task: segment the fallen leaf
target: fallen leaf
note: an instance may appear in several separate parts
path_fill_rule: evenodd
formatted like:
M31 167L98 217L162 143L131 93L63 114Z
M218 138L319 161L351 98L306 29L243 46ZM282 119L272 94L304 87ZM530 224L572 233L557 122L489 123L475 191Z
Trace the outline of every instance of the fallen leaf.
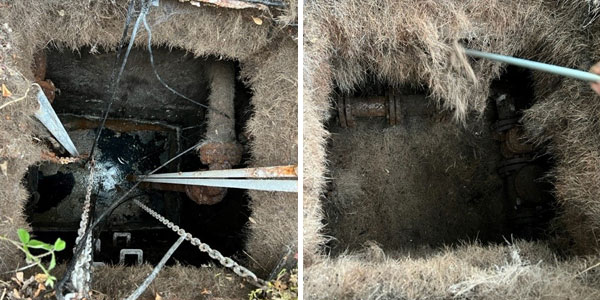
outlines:
M17 272L16 274L16 278L21 282L23 282L24 278L24 273L22 272Z
M2 90L2 96L5 97L10 97L12 96L12 92L9 90L8 89L5 84L2 84L1 88Z
M33 296L34 297L38 297L41 292L47 289L45 287L41 282L40 284L39 282L38 287Z
M48 276L44 274L40 273L39 273L35 275L35 281L39 283L43 283L47 280Z
M61 9L61 10L58 11L58 13L60 17L64 17L65 15L65 11Z
M251 217L249 217L249 221L254 224L257 224L257 222L255 221L256 220Z
M157 293L156 292L155 300L162 300L162 297Z
M260 25L262 25L263 22L261 18L252 16L252 18L255 24Z
M284 283L278 280L277 279L274 283L274 286L276 289L281 291L287 289L287 285Z
M13 289L13 297L17 299L21 299L19 292L18 293L17 289Z
M203 295L208 295L212 294L212 292L205 288L204 288L201 293Z
M9 175L7 173L7 165L8 161L3 161L5 162L0 163L0 170L4 176L5 176Z

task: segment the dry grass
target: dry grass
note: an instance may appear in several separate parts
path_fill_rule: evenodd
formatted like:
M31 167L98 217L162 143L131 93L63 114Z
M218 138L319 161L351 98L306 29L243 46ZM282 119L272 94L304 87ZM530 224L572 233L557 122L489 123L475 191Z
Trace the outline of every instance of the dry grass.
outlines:
M164 268L142 296L142 299L154 299L157 293L164 299L246 299L254 287L246 282L242 281L237 275L217 267L203 268L188 267L177 265ZM92 287L96 292L109 296L105 299L120 299L124 298L133 292L137 286L141 284L153 268L149 265L137 266L139 267L108 266L97 269L94 273L94 283Z
M307 5L306 25L305 124L312 131L305 131L306 180L305 185L306 223L312 226L304 241L315 252L319 247L312 246L323 242L323 238L315 234L319 227L317 220L321 219L318 198L326 179L324 169L313 165L325 166L325 145L327 135L322 125L328 116L329 98L334 84L345 92L354 90L374 74L380 82L392 85L413 85L426 87L431 95L442 107L451 111L457 120L464 121L470 111L482 112L485 107L491 81L499 76L503 66L486 60L470 60L470 70L456 53L456 43L463 43L475 49L523 57L546 62L585 69L592 64L590 47L594 42L583 28L583 24L592 16L586 2L568 1L559 2L547 1L446 1L441 3L402 1L386 1L372 2L346 1L342 3L314 1ZM541 106L547 96L563 86L555 77L535 75L535 95ZM530 127L542 128L544 124L534 123ZM588 201L597 202L594 197L587 196ZM547 138L555 133L544 131ZM478 80L473 82L472 73ZM591 184L593 180L583 183Z
M244 66L242 73L253 92L252 104L254 107L253 114L246 126L246 132L250 135L251 142L252 166L268 166L294 164L298 163L297 126L298 119L297 78L297 44L289 39L283 41L269 53L258 55ZM297 223L298 204L297 194L250 191L249 195L256 200L251 202L252 218L247 245L247 249L253 249L251 255L261 266L253 265L265 275L275 267L277 262L290 248L294 251L298 248L297 235L298 230Z
M37 109L37 101L35 97L39 88L32 85L14 66L14 59L17 54L13 37L13 28L2 26L0 30L0 81L13 95L9 97L0 97L0 103L5 104L12 101L10 105L5 105L0 111L0 164L1 168L0 177L0 200L0 235L14 239L18 239L16 233L18 228L27 228L28 224L24 221L23 208L29 196L20 184L28 166L39 160L42 147L34 138L35 134L47 135L37 130L33 131L35 123L29 116ZM7 243L0 241L0 270L11 268L21 261L18 249ZM29 89L27 96L20 101L14 101L23 97Z
M560 88L544 97L532 108L525 113L524 121L533 140L547 145L550 153L556 158L556 166L551 175L555 180L555 194L562 207L562 214L557 222L557 226L564 226L575 243L574 252L581 253L588 253L594 249L600 249L600 236L597 232L600 228L600 202L596 195L600 195L600 152L597 146L600 141L600 131L598 127L598 117L600 113L599 96L593 93L587 84L570 80L560 83Z
M244 81L251 85L254 94L251 100L253 117L249 120L247 130L252 137L252 165L259 166L296 163L297 143L297 81L296 77L297 53L294 31L283 25L295 22L294 1L283 11L274 11L271 15L252 10L238 11L206 6L199 8L183 3L165 0L149 14L148 20L152 28L152 39L155 46L179 47L199 57L213 56L240 61ZM3 63L12 69L21 72L27 79L4 79L16 95L20 95L33 77L30 68L33 52L50 45L76 50L89 45L93 51L100 48L114 49L119 41L126 12L126 1L101 1L63 1L57 2L15 1L7 3L0 8L0 19L12 26L11 41L14 57L10 62L3 56ZM0 157L8 161L8 176L0 176L1 183L10 188L0 190L0 219L2 223L0 234L15 232L17 227L27 227L21 210L28 195L20 181L27 167L39 160L40 146L36 146L31 137L42 134L28 122L32 109L30 100L3 108L0 132L0 145ZM250 239L246 250L264 269L254 268L266 275L287 251L287 246L297 248L296 221L297 207L294 195L255 192L251 194L252 218L257 222L248 224ZM203 276L186 282L188 289L172 285L173 298L202 297L192 291L201 281L226 286L237 283L224 280L208 280L217 274L202 270ZM0 256L0 270L13 269L20 259L3 250ZM148 37L143 28L138 34L136 44L143 47ZM105 280L117 286L132 284L126 281L110 281L99 271L99 283ZM117 272L108 274L127 276L136 272L127 268ZM264 21L260 26L253 21L253 16L261 17ZM177 291L188 293L178 297ZM180 275L185 273L183 268L179 268Z
M374 76L383 85L424 87L441 108L449 111L462 124L471 112L482 113L485 109L491 82L503 72L503 65L485 60L475 60L458 56L457 43L474 49L516 56L586 70L600 57L599 23L596 19L598 10L596 1L380 1L311 1L305 6L304 115L304 235L307 295L316 299L342 298L365 299L390 298L413 299L446 299L454 297L485 299L539 299L546 298L593 299L599 297L597 272L589 271L580 276L576 275L597 261L597 255L590 258L574 256L565 260L553 259L546 245L520 243L521 255L511 257L512 248L498 246L487 248L476 245L450 250L430 257L372 260L369 255L355 255L330 258L322 255L323 244L328 240L323 234L323 192L328 179L326 150L329 134L325 125L329 117L334 86L347 93L354 91ZM600 161L597 98L586 84L533 72L535 104L525 115L524 122L532 139L545 145L558 162L552 173L556 181L555 192L562 209L555 226L567 232L564 252L597 254L600 195L597 166ZM344 182L344 187L357 190L355 185ZM349 173L345 179L357 178L357 174ZM378 250L378 257L386 257Z
M371 245L364 251L355 255L329 259L311 266L305 272L305 297L312 299L551 299L597 299L600 295L600 277L597 271L581 272L597 263L597 258L565 260L558 260L544 244L536 243L518 242L513 245L486 247L478 244L466 245L453 249L449 249L429 257L416 259L408 257L396 259L386 257L377 246Z

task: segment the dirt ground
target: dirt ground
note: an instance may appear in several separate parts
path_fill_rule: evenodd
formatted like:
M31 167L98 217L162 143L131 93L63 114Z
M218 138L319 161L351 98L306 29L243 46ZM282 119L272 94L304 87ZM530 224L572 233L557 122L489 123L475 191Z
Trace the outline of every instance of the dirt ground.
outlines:
M496 171L500 157L498 143L491 139L490 120L474 121L464 128L452 122L449 115L439 113L432 102L402 101L402 107L407 112L401 125L388 126L383 118L359 121L356 128L340 128L335 117L329 124L332 135L328 155L331 173L331 185L324 203L326 215L326 234L332 236L332 254L347 250L359 250L367 240L376 242L385 250L406 250L424 247L434 247L451 244L461 240L501 241L505 228L504 201L502 180Z

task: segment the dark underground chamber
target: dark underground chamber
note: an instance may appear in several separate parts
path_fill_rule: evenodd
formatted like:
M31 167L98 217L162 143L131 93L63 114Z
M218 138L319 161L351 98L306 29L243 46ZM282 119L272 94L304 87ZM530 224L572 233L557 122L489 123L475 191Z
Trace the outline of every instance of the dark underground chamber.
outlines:
M121 82L117 99L113 105L94 156L96 160L95 190L93 194L96 217L134 184L126 178L149 172L180 152L206 138L208 113L206 109L179 97L165 89L153 74L146 50L134 48L130 56ZM109 80L115 52L90 53L92 49L84 48L75 53L52 48L44 50L46 67L45 77L55 88L53 106L81 154L88 154L109 96ZM166 190L146 186L137 189L130 194L224 255L244 260L248 257L243 253L246 237L245 228L250 212L246 190L227 189L214 205L201 205L190 199L184 190L171 188ZM50 242L59 237L67 242L67 251L57 253L59 263L71 258L80 218L89 173L81 160L74 163L62 164L49 160L30 167L23 181L32 193L25 210L36 239ZM239 63L232 61L219 61L213 57L197 58L179 49L154 48L154 53L157 70L166 83L179 92L205 105L210 105L211 80L215 65L227 66L232 76L229 83L235 109L232 142L236 144L240 158L229 167L245 167L244 162L248 160L247 140L242 131L250 115L250 91L239 79ZM177 235L129 201L117 208L95 232L94 263L136 265L138 257L127 255L120 262L120 252L124 249L142 249L144 263L156 264L177 239ZM185 241L174 254L167 264L181 263L185 265L202 266L210 263L212 259ZM203 163L196 151L192 151L158 172L196 171L210 169L210 165ZM59 147L48 141L56 156L69 156Z
M441 111L427 96L427 87L391 87L374 79L350 95L336 92L334 110L328 126L333 135L329 144L330 180L324 202L325 220L325 234L333 237L326 246L326 251L335 256L347 250L361 250L366 241L373 241L389 252L402 252L420 253L422 249L433 249L475 240L482 243L506 243L514 238L530 240L546 239L552 235L550 223L556 214L556 202L552 194L553 186L551 177L547 175L553 165L553 160L543 145L535 147L526 140L520 119L524 110L532 106L534 98L530 72L509 66L501 78L493 82L487 108L481 120L471 118L469 122L480 124L457 129L453 124L452 113ZM436 151L456 147L455 152L465 156L461 162L474 165L463 168L472 173L462 176L444 173L456 167L435 156L447 157ZM409 171L394 171L412 162L401 158L408 152L417 160ZM483 149L489 156L485 158L469 156L473 149ZM442 137L438 142L420 142L414 140L431 136ZM417 181L412 186L404 181ZM423 196L423 203L419 204L419 196ZM438 134L435 130L450 132Z

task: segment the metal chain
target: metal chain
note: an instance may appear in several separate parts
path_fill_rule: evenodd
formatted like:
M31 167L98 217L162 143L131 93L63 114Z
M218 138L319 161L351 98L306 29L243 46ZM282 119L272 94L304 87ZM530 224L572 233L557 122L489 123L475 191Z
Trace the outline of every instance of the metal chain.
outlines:
M167 227L175 232L180 236L185 236L185 239L191 242L191 244L198 247L200 251L207 253L212 258L219 261L220 264L227 268L231 269L236 274L244 278L250 278L260 286L264 286L266 284L264 280L260 279L252 272L246 268L240 265L232 259L228 257L224 257L218 250L213 249L207 244L202 242L198 239L193 237L192 235L159 214L136 199L132 201L137 205Z
M76 260L75 266L72 273L71 281L79 296L84 297L87 295L90 289L91 277L91 272L90 268L92 259L92 235L88 235L85 241L85 245L83 250ZM92 158L90 162L90 171L88 179L85 200L82 210L82 214L75 245L78 245L84 236L89 224L91 204L91 196L93 188L94 174L94 159ZM73 250L76 251L76 246Z

